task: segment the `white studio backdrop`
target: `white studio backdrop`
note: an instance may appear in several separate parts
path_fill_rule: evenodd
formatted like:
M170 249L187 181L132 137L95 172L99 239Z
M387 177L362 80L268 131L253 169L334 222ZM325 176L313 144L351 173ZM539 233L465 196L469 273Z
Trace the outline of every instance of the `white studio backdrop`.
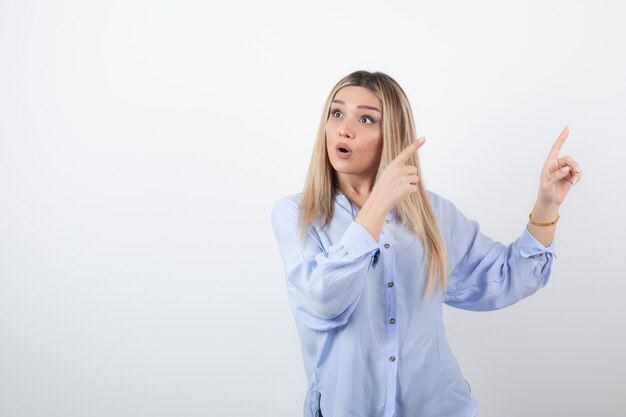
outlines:
M279 416L301 416L306 383L294 321L288 306L282 266L270 224L270 211L276 199L302 190L323 101L334 83L356 69L387 72L401 84L411 100L419 134L428 137L420 152L425 186L451 200L490 237L509 244L522 232L535 199L540 169L551 146L564 125L571 131L562 153L577 159L585 175L563 204L557 232L557 257L549 284L533 296L501 311L481 313L444 309L450 343L481 407L479 416L623 416L626 335L624 248L626 104L625 7L621 1L328 2L301 4L296 2L82 1L0 1L0 417Z

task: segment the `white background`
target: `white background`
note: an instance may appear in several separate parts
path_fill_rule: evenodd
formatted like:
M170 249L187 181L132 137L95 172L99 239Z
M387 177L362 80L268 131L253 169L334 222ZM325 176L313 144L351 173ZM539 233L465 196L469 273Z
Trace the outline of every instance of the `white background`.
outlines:
M282 266L270 224L270 210L277 198L301 192L324 99L335 82L356 69L387 72L403 86L412 103L419 134L428 137L420 152L426 187L450 199L492 238L509 243L522 232L535 199L539 173L552 143L565 125L572 131L562 151L578 160L585 176L572 190L561 210L557 233L557 259L547 288L507 309L483 314L445 308L450 343L481 407L480 416L623 416L626 335L624 251L624 156L626 149L626 7L622 1L446 1L389 3L362 1L275 2L103 1L0 1L0 417L201 416L301 416L306 382L295 325L288 306Z

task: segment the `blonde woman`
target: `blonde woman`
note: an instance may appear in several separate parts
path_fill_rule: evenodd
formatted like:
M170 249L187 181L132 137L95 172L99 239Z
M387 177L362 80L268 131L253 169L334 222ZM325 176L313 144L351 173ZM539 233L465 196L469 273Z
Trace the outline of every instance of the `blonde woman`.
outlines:
M417 140L410 103L400 86L388 74L358 71L344 77L332 89L325 104L303 192L277 200L272 212L272 223L286 274L288 295L300 338L308 385L304 407L304 417L415 417L475 417L478 406L447 342L442 317L442 303L468 310L493 310L508 306L530 295L547 283L551 269L558 209L571 187L581 179L582 173L574 158L558 155L569 131L565 128L550 151L541 174L537 200L520 238L506 246L482 234L477 223L465 217L451 202L424 188L417 152L426 139Z

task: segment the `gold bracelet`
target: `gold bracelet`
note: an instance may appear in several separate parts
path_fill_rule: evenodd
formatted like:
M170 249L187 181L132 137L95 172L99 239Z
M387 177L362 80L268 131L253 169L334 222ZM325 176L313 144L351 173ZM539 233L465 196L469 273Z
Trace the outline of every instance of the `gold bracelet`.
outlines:
M529 215L529 219L530 223L536 226L544 227L551 226L557 223L560 217L558 213L557 214L557 218L550 222L546 222L542 223L534 222L531 217L532 213L532 211Z

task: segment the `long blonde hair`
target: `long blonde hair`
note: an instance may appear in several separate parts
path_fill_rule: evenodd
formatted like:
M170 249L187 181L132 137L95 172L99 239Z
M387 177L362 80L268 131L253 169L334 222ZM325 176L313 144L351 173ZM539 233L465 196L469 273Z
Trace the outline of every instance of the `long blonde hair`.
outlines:
M348 86L366 87L382 102L382 132L383 142L381 158L374 182L387 166L399 153L416 139L416 134L412 112L408 98L397 82L386 74L379 72L356 71L346 76L335 85L328 96L322 114L299 209L299 220L301 239L309 226L315 221L323 219L322 229L332 221L334 213L334 201L339 190L335 171L329 160L326 145L325 127L329 116L330 106L335 94L342 88ZM445 243L421 176L418 155L414 154L406 163L417 168L420 179L417 192L409 195L396 207L395 216L401 223L409 225L409 229L419 238L427 254L428 264L427 293L432 294L434 288L446 289L448 261Z

